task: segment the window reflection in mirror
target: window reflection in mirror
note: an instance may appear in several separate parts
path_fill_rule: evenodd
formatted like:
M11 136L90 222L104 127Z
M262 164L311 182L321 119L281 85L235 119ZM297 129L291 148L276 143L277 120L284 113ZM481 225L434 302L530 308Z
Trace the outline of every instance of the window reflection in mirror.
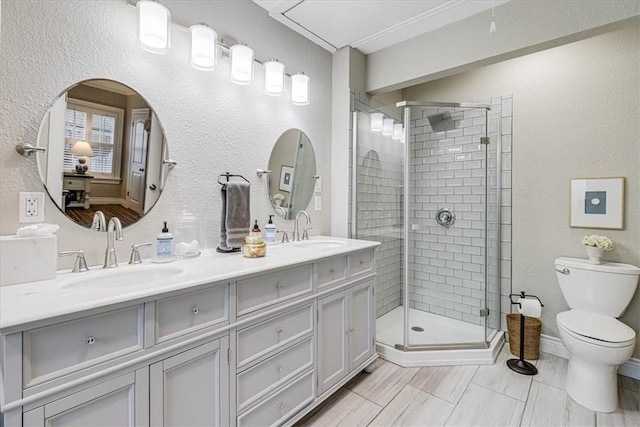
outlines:
M113 216L118 217L124 226L131 225L143 217L157 201L164 185L166 171L162 163L167 154L167 144L159 121L152 108L141 95L127 86L110 80L89 80L73 86L56 99L43 118L38 136L38 146L47 148L46 152L37 156L40 176L53 202L72 221L86 228L102 229L104 221L98 211L102 212L107 222Z
M315 187L316 167L316 160L314 150L310 140L306 134L298 129L289 129L282 134L277 141L270 156L268 168L271 172L268 181L268 189L269 201L276 214L283 219L292 220L298 211L306 209L311 199Z

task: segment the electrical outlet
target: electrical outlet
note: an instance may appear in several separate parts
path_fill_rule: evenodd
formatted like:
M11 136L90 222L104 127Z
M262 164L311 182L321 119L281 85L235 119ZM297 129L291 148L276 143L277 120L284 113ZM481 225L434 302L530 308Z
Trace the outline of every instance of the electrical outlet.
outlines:
M19 223L35 223L44 221L44 193L40 192L19 192Z
M315 196L315 211L318 211L322 210L322 197L320 196Z

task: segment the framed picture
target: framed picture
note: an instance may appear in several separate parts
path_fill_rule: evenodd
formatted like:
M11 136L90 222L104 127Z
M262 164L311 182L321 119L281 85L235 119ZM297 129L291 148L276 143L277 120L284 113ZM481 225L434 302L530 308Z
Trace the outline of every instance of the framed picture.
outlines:
M292 180L293 176L294 168L290 166L284 166L284 164L281 168L280 182L279 187L280 190L288 192L291 192L292 186Z
M584 179L571 179L570 227L613 229L623 229L624 225L624 178L584 178Z

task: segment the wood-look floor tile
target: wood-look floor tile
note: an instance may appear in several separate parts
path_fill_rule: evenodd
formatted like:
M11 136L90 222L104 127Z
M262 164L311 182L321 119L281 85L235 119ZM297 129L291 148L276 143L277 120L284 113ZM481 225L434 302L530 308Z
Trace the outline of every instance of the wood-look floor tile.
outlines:
M296 426L315 427L336 427L340 426L347 427L365 426L369 424L383 408L366 399L348 390L342 388L334 394L329 402L297 423Z
M568 397L564 389L557 388L540 382L534 381L532 384L529 396L526 405L522 421L522 427L531 426L596 426L595 413L581 406Z
M421 368L413 377L409 384L414 387L438 397L454 404L458 403L463 394L478 368L475 364L466 366L447 366L425 367Z
M532 378L536 381L559 388L564 389L568 364L568 360L557 356L545 353L541 353L540 358L537 364L538 374Z
M532 380L532 376L524 375L512 371L506 364L507 360L514 358L509 352L501 352L494 365L481 365L472 380L473 383L479 385L522 401L525 401L528 395Z
M596 413L597 424L599 427L612 426L618 427L635 426L640 426L640 392L637 392L625 389L619 389L619 407L617 411L611 414L601 413Z
M403 368L399 366L381 359L376 360L377 368L371 373L362 373L357 376L344 387L375 403L383 407L387 405L413 377L419 368Z
M462 398L454 410L445 426L461 426L465 427L476 426L489 426L493 427L502 426L518 426L521 419L524 408L524 403L518 400L471 383L467 388Z
M416 426L444 426L456 406L411 386L406 385L398 394L382 411L369 426L374 427L387 427L396 426L401 427Z
M618 387L624 389L636 392L640 392L640 380L639 380L621 375L618 375Z

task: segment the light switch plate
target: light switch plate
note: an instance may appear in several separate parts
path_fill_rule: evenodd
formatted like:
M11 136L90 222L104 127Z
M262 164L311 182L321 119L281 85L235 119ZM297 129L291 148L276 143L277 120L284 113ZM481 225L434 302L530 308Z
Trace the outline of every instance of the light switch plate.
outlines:
M321 178L319 177L317 177L315 181L315 185L314 190L315 193L319 193L322 191L321 188Z
M33 223L44 222L44 192L19 192L19 223Z
M322 208L322 197L320 196L315 196L315 211L320 211Z

